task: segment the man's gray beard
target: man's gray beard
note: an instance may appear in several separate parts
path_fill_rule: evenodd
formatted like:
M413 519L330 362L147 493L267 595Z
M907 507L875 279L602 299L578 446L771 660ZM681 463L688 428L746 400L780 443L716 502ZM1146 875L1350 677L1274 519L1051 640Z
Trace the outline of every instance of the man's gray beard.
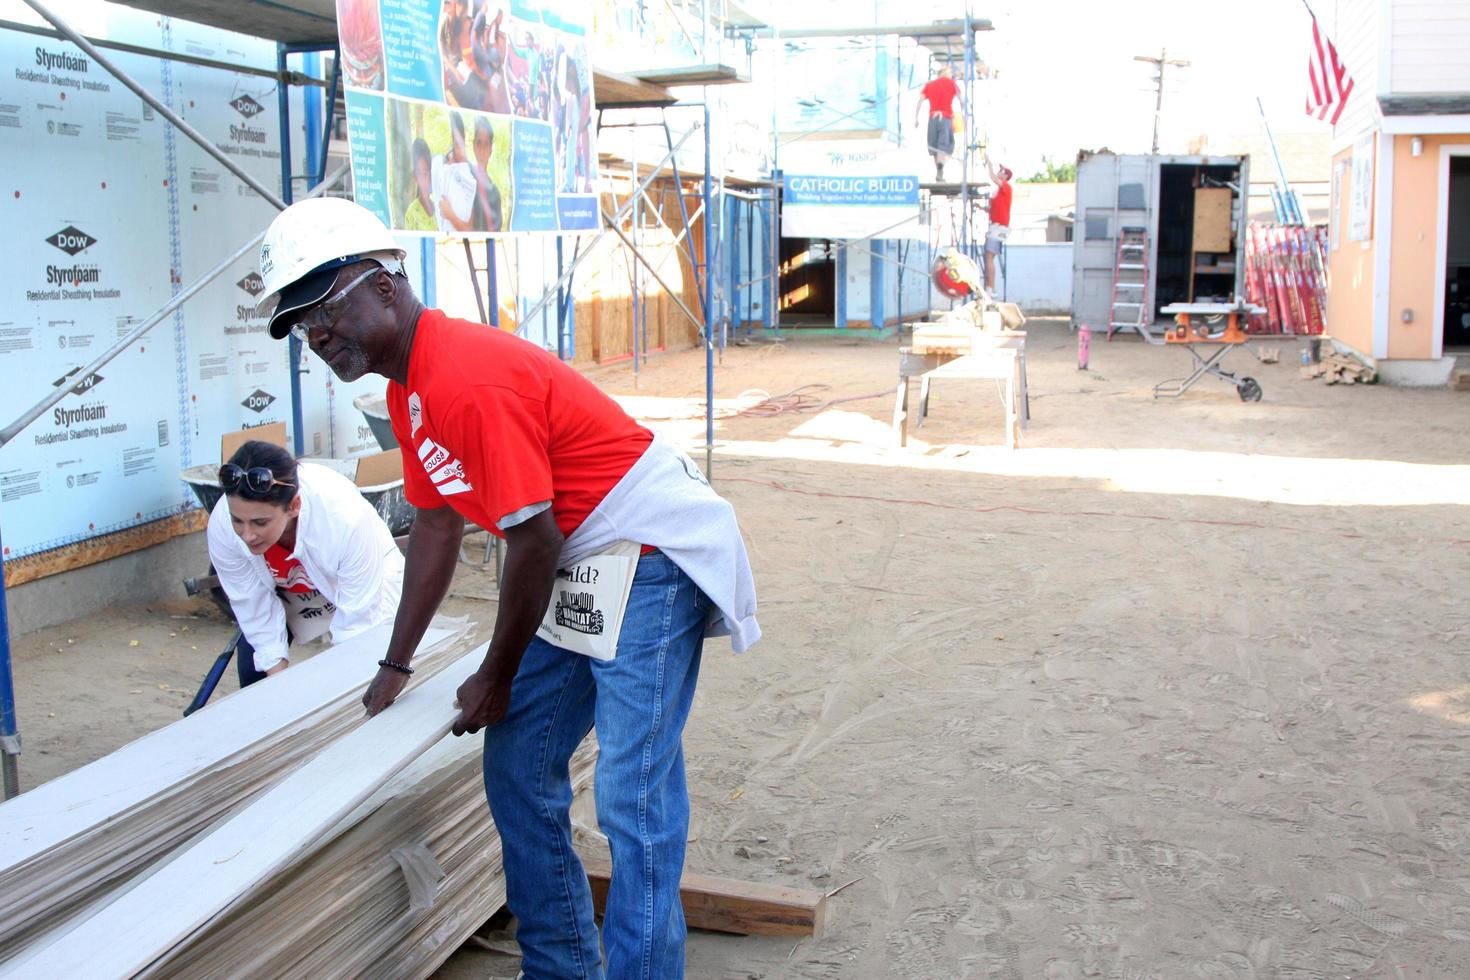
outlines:
M351 383L371 372L371 365L367 356L362 350L354 348L344 352L344 356L340 357L336 363L329 365L339 380L345 383Z

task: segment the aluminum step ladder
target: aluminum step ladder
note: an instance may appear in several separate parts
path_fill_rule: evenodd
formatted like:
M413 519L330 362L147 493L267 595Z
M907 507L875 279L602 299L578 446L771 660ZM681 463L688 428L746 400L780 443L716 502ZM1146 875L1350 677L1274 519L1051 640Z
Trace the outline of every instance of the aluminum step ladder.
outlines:
M1123 226L1120 230L1116 251L1107 339L1111 340L1115 333L1125 330L1137 331L1147 342L1156 343L1148 327L1152 319L1146 306L1149 281L1149 245L1147 228L1137 226Z

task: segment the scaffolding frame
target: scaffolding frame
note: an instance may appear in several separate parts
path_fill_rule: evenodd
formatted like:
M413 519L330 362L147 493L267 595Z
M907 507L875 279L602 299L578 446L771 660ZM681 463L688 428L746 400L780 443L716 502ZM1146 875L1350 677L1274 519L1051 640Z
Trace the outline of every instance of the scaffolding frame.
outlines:
M953 183L921 182L921 219L928 219L931 230L926 246L932 254L937 249L932 218L935 198L958 197L960 219L950 221L951 232L958 225L956 247L978 263L980 244L973 232L981 207L988 199L971 177L977 132L974 96L977 64L976 34L994 29L991 20L974 17L968 2L964 19L915 24L789 29L761 26L732 29L731 33L776 42L814 38L891 37L908 38L929 52L931 60L961 66L966 127L960 181ZM772 227L766 275L772 279L771 301L764 329L780 332L779 213L783 174L779 167L779 147L809 138L849 118L899 97L903 93L896 91L881 102L846 113L814 129L783 140L772 109ZM899 239L899 259L858 243L878 243L883 230L857 239L835 239L838 255L833 274L837 278L834 315L835 329L847 333L845 310L845 263L848 248L899 266L897 289L899 325L903 325L903 273L909 269L907 258L911 242ZM872 330L881 335L887 330L881 310L873 320ZM963 41L957 53L954 48L955 37ZM902 139L903 123L899 113L899 134Z

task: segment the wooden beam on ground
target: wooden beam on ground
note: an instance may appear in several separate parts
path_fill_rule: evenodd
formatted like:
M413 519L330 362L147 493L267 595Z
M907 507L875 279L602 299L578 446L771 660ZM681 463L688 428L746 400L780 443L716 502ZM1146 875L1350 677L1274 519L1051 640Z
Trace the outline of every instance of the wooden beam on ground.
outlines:
M818 935L823 927L826 896L823 892L700 874L685 871L681 880L681 898L687 925L691 928L741 935ZM611 874L611 864L605 858L582 856L589 880L596 910L600 915L604 910Z

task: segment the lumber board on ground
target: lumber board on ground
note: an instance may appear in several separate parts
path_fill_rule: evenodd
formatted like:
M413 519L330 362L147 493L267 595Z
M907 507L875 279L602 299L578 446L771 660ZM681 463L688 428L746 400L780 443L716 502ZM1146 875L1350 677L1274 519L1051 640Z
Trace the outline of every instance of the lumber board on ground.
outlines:
M742 935L815 935L821 932L825 913L826 893L774 884L711 876L685 871L680 882L681 898L687 925L692 928ZM611 863L604 857L581 855L593 893L595 906L600 914L604 908L611 875Z
M0 977L131 977L147 968L217 914L264 881L309 854L340 821L447 734L456 714L453 703L456 688L483 660L483 647L467 654L429 680L408 689L394 706L342 737L148 877L73 928L0 967Z
M134 742L109 755L0 805L0 960L6 959L77 911L103 899L163 855L203 831L244 802L287 775L324 744L361 723L364 714L358 701L392 630L386 626L358 636ZM439 624L428 632L415 659L420 681L463 653L466 624Z

